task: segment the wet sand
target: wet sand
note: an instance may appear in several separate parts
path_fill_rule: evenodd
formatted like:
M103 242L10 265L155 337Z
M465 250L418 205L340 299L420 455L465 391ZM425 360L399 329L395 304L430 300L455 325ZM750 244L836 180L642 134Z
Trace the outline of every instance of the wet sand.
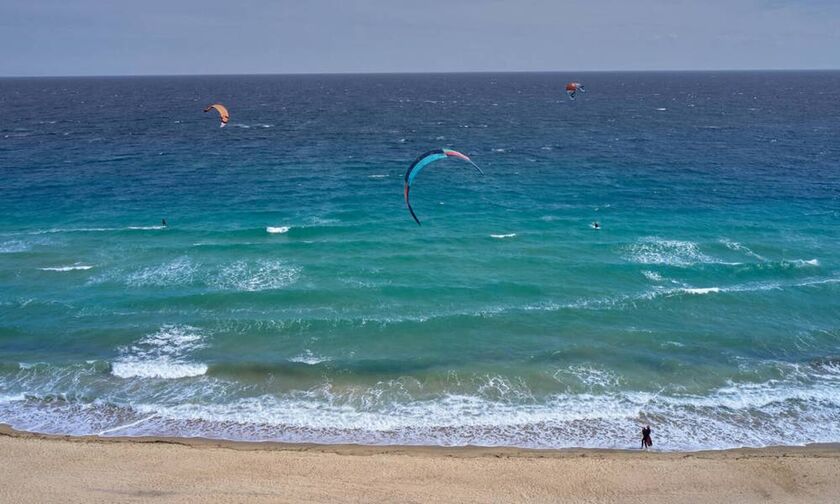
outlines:
M22 433L0 426L0 503L86 502L251 502L620 502L624 503L837 502L840 491L840 444L684 453L607 450L529 450L506 448L375 447L222 442L202 439L62 437Z

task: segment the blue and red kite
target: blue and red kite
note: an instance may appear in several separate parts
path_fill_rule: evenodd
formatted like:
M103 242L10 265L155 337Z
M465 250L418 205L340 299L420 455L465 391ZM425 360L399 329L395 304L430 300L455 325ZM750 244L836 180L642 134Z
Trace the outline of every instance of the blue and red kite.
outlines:
M459 152L449 149L442 148L429 151L418 157L409 167L405 175L405 181L404 192L406 204L411 215L419 226L421 224L410 203L409 196L410 187L419 172L428 165L434 162L448 157L452 157L463 160L471 164L479 173L483 174L483 172L469 157Z

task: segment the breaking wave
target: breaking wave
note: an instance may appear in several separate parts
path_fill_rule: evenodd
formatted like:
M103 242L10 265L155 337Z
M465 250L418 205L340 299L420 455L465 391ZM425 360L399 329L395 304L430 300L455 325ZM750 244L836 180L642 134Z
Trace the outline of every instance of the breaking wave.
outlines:
M120 349L121 356L111 364L112 375L122 378L130 378L134 377L147 378L174 379L204 375L208 369L206 364L194 362L187 360L191 353L206 346L205 338L196 328L188 326L171 326L164 326L155 333L145 336L135 343L127 347Z
M779 363L783 378L754 382L730 382L702 394L682 392L677 388L654 391L622 390L624 379L607 370L579 364L558 370L553 377L562 385L585 388L584 392L567 391L537 397L522 380L496 375L475 376L470 382L473 393L444 390L430 395L419 382L407 377L362 387L325 382L311 388L274 394L252 392L239 388L240 397L230 396L230 390L200 392L209 386L208 377L187 373L184 367L150 366L148 371L128 374L127 379L167 378L170 384L157 401L150 397L129 403L64 394L59 398L46 394L8 394L0 398L0 418L18 428L52 433L190 436L252 441L388 444L515 446L535 448L627 448L635 445L639 424L653 423L658 446L671 450L692 450L775 445L781 440L790 445L836 441L840 436L840 402L835 391L840 383L840 368L831 362L808 365ZM154 362L166 358L176 362L180 355L166 350L170 346L195 348L203 340L189 329L162 328L160 332L138 341L141 350L127 349L125 358ZM217 401L184 401L191 394Z
M90 265L71 265L73 266L46 267L38 268L43 271L65 272L72 271L78 271L89 270L94 267Z

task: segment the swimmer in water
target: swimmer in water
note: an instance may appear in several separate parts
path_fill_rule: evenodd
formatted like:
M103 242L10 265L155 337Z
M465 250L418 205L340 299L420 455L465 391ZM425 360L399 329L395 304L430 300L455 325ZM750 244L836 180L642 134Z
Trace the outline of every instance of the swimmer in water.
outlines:
M162 218L161 223L163 227L167 227L167 223L165 219L163 219Z
M591 224L591 226L592 228L598 230L601 228L600 224L596 221Z

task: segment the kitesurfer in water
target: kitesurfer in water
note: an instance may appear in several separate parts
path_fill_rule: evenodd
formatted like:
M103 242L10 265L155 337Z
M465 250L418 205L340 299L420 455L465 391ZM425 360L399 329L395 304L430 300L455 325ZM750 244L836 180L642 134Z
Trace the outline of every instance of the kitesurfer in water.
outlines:
M653 443L652 441L651 434L652 431L649 424L642 429L642 435L641 448L644 449L651 447Z
M229 121L229 113L227 108L221 104L217 103L211 105L204 109L205 113L215 109L219 113L220 121L220 127L224 127Z

